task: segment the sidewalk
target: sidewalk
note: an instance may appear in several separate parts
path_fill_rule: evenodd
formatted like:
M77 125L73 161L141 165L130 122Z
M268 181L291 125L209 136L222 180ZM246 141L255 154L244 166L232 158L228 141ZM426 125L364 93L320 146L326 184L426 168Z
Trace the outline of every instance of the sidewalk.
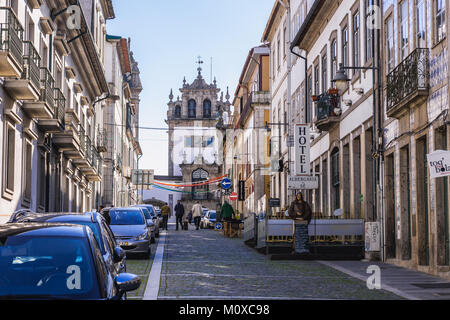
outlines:
M317 261L320 263L342 272L348 275L366 282L368 278L371 274L367 273L367 268L372 265L379 266L381 271L381 289L391 292L406 299L415 300L446 300L450 299L450 282L441 278L416 271L397 266L379 262L363 261Z

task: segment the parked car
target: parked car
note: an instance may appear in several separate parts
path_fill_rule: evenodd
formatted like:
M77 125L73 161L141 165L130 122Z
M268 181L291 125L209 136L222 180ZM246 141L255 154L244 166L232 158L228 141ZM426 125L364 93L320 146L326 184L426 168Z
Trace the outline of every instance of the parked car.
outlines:
M100 248L91 229L87 226L70 224L50 223L8 223L0 226L0 299L28 299L32 300L49 299L53 300L68 299L80 300L89 299L116 300L123 299L126 292L138 289L141 283L140 278L135 275L113 271L106 265Z
M216 223L216 211L214 210L209 210L206 214L202 219L200 223L200 228L204 229L205 228L214 228L214 227Z
M158 217L157 213L152 205L148 204L139 204L141 205L136 205L136 207L143 207L148 209L152 217L153 221L155 225L155 237L159 237L160 233L160 228L162 220L162 217Z
M118 273L126 272L126 259L124 251L117 243L111 230L102 215L96 212L88 213L84 214L80 213L34 213L30 212L26 215L16 216L11 218L9 223L64 223L88 226L94 234L94 236L98 243L103 257L108 268L113 272L112 268Z
M140 208L134 208L112 208L105 214L108 215L109 225L119 245L125 250L127 254L131 253L142 254L147 258L150 256L151 252L150 244L151 236L144 214Z
M148 227L150 231L151 239L151 243L155 243L156 231L156 225L150 212L147 208L135 206L135 207L140 209L143 213L145 217Z

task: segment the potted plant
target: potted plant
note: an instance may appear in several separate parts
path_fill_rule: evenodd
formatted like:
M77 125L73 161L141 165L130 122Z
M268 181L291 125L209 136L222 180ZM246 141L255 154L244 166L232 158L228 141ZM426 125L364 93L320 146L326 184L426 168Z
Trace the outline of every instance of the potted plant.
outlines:
M328 94L331 95L338 95L338 89L336 88L331 88L328 90Z

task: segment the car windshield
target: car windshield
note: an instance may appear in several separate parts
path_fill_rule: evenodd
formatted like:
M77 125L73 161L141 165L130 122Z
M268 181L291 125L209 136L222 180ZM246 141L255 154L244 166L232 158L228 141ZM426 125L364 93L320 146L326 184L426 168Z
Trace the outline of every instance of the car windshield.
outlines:
M216 219L216 212L211 212L210 210L209 219Z
M98 243L101 250L103 256L106 252L105 251L103 240L102 242L101 232L99 228L99 225L96 223L84 221L65 221L68 223L87 226L91 229L92 233L93 231L94 236Z
M145 220L143 219L143 215L140 210L129 210L123 209L125 210L111 210L109 213L111 220L110 225L143 225L145 224Z
M147 208L143 207L140 207L140 208L143 212L146 219L152 219L151 216L150 212Z
M18 298L45 299L87 299L98 298L99 294L93 264L87 239L59 237L35 237L19 235L0 240L0 299Z
M145 206L145 208L147 208L152 216L153 215L155 214L153 207L154 206Z

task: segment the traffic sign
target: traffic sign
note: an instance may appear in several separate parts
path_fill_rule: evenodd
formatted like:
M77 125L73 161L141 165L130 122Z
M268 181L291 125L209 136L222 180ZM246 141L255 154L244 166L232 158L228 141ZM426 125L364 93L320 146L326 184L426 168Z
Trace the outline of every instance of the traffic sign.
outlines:
M221 183L221 185L222 189L227 190L231 188L232 184L231 180L228 178L224 178Z
M223 226L222 227L222 223L218 222L215 224L215 229L218 230L222 230Z
M230 199L232 201L236 201L238 198L238 196L236 192L233 192L230 196L229 200Z

